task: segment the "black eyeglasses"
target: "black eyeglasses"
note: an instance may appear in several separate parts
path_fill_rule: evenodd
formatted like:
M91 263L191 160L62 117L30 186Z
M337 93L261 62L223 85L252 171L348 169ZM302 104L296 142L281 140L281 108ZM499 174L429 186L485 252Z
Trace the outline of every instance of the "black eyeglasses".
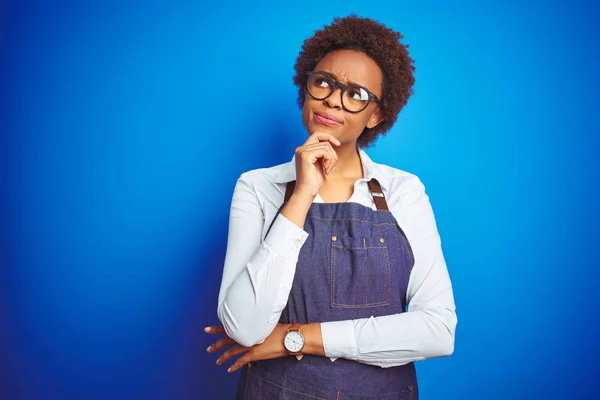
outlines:
M379 106L380 102L377 96L362 86L354 84L346 85L336 81L332 76L324 72L308 71L307 90L310 96L317 100L323 100L329 97L335 91L336 87L341 87L341 99L343 108L347 111L353 113L357 113L363 111L370 103L373 99Z

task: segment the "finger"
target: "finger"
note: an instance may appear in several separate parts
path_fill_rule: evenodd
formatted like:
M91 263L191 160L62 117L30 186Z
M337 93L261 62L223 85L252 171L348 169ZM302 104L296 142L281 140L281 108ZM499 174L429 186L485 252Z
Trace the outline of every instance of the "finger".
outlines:
M204 330L205 332L211 334L226 334L226 332L223 326L208 326L204 328Z
M312 164L319 168L322 174L325 175L332 172L337 163L338 157L336 152L329 142L321 142L321 143L309 145L303 148L297 149L296 157L302 160L303 163ZM316 165L318 161L319 165Z
M330 143L322 143L322 147L325 151L322 157L324 161L322 165L324 174L330 174L336 166L338 158L337 153Z
M323 161L322 162L321 166L323 167L325 163L329 163L335 158L327 148L325 148L311 154L310 163L315 164L319 159ZM326 171L326 169L323 170Z
M327 174L332 174L333 170L337 164L338 158L337 152L333 148L331 145L328 145L328 150L331 156L331 158L328 164L328 169L326 170Z
M323 151L330 150L330 154L334 155L337 159L337 154L334 149L330 142L317 142L319 143L308 144L297 148L295 152L296 157L302 157L307 160L316 152L318 153L318 157L322 157Z
M235 356L243 353L248 351L250 349L249 348L236 344L236 345L230 348L219 357L216 362L219 366L231 358Z
M329 170L331 162L329 159L324 159L321 166L322 166L322 173L326 175Z
M336 138L332 135L328 135L327 140L321 140L318 142L322 143L326 143L330 145L335 146L337 147L341 145L341 142Z
M305 148L299 151L299 155L306 161L312 164L316 163L317 159L322 158L326 160L333 161L337 161L337 154L332 147L328 142L324 142L312 145Z
M325 147L321 146L316 148L304 149L299 152L298 155L304 163L315 164L317 160L324 157L328 153ZM331 156L327 155L328 159Z
M322 172L325 175L329 175L331 170L331 166L330 168L331 163L330 161L326 167L324 164Z
M228 368L227 371L228 373L232 373L252 361L253 361L252 357L251 352L248 352L236 360L233 365Z
M234 340L229 337L226 337L219 340L211 345L207 348L207 352L213 352L237 343Z
M330 141L323 141L325 142L320 142L307 145L305 145L299 148L301 150L299 151L304 151L318 149L325 148L333 150L335 153L335 150L332 145Z
M321 132L313 132L309 137L304 144L306 145L311 144L317 143L325 141L329 142L337 146L341 146L341 142L333 136L333 135Z

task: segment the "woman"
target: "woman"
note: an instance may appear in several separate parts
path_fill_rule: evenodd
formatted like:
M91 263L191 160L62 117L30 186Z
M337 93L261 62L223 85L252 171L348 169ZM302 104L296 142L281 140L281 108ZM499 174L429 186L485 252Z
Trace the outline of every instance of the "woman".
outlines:
M228 245L217 311L223 327L206 327L207 333L228 335L208 348L209 353L229 347L217 360L217 364L236 358L228 372L243 368L237 398L255 399L419 399L414 362L453 353L456 318L453 294L432 209L422 183L415 175L373 162L362 149L391 127L412 93L414 66L405 46L399 42L402 36L374 20L352 16L337 19L305 41L296 63L294 82L298 87L302 118L310 137L297 149L292 162L242 174L235 187L231 208Z

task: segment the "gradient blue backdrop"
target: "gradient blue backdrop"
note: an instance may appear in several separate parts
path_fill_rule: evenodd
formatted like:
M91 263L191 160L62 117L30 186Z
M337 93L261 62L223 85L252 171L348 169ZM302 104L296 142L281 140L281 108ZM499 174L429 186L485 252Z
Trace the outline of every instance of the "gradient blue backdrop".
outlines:
M390 133L367 152L376 160L420 175L431 197L455 291L459 319L454 356L417 363L423 399L600 399L597 360L599 354L598 283L600 272L597 249L599 160L599 6L590 1L507 1L495 4L478 1L310 2L207 3L187 1L90 2L6 1L0 3L0 388L1 399L232 399L238 377L227 374L204 349L211 341L201 329L217 322L216 306L226 242L230 198L237 177L246 170L286 162L305 137L292 81L293 65L303 40L338 15L370 16L403 32L417 66L415 92Z

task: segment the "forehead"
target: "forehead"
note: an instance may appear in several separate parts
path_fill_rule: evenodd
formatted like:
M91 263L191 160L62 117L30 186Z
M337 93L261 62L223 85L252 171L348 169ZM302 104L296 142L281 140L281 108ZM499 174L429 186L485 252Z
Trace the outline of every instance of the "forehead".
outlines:
M382 83L382 71L374 60L364 53L356 50L347 50L336 50L326 54L314 68L317 71L325 71L334 74L336 79L343 83L353 82L366 87L377 94L380 94Z

